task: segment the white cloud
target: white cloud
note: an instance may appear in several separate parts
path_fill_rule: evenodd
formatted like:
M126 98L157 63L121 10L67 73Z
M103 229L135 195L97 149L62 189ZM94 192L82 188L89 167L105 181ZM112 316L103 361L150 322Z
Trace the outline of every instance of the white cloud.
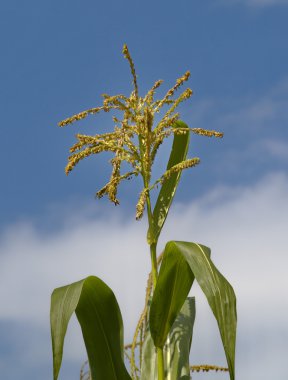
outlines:
M158 248L168 240L198 241L211 247L214 262L235 288L238 300L239 329L238 334L238 377L250 380L257 378L264 380L273 377L281 380L285 378L281 366L288 336L288 301L286 293L288 287L287 272L288 258L287 253L288 239L287 235L288 215L288 176L280 173L267 176L252 187L218 188L191 204L175 204ZM35 336L27 341L25 355L44 362L50 360L48 334L49 297L53 288L82 278L91 274L101 277L116 293L123 315L126 328L126 340L130 339L139 313L142 307L147 273L149 269L149 256L145 241L145 224L126 220L124 213L122 220L116 220L110 215L98 220L81 217L81 223L69 222L69 215L65 225L59 232L48 235L39 233L36 227L27 223L12 226L2 233L0 241L0 322L9 320L32 331L46 331L40 347ZM201 361L224 364L224 358L215 323L199 290L195 289L197 297L198 315L195 332L193 351L193 363ZM82 361L83 345L79 343L80 333L70 329L65 354L66 359ZM263 358L268 358L265 368L262 368ZM200 379L202 375L195 375L195 379Z
M271 157L275 157L279 159L287 161L288 159L288 142L276 139L265 139L262 141L260 141L260 148L262 147L264 152L268 153Z

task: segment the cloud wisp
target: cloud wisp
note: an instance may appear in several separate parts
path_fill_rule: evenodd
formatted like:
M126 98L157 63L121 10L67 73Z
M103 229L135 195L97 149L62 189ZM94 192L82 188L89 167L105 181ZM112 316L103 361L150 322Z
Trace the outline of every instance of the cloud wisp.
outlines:
M222 152L217 151L217 165L214 165L214 172L216 181L220 178L224 181L234 181L242 184L245 180L247 184L259 179L269 171L285 171L288 164L287 144L288 138L288 131L287 127L288 113L287 105L288 97L288 78L283 77L280 82L266 89L263 94L248 94L233 101L229 99L212 99L201 102L195 107L193 123L200 126L213 124L215 129L223 131L225 137L221 144Z
M288 336L287 322L288 316L288 303L284 293L288 285L286 270L288 262L287 250L288 198L288 178L285 173L273 173L251 187L225 188L215 189L197 201L186 204L175 203L158 249L162 249L167 240L182 240L199 242L211 246L214 263L234 286L237 295L239 319L237 369L239 378L250 380L260 377L264 380L273 377L284 380L280 362L283 358L285 340ZM7 323L30 330L29 339L20 333L17 339L25 340L25 352L14 352L14 361L24 357L36 357L37 361L46 366L51 361L49 335L49 300L52 289L92 274L99 276L115 291L123 315L126 341L130 340L143 303L147 275L149 271L149 256L145 243L145 225L132 220L123 222L109 215L98 220L81 218L81 223L67 221L66 226L56 233L45 234L38 232L36 227L27 223L12 226L3 232L0 239L0 294L0 327ZM198 319L196 323L192 354L192 363L207 362L226 364L215 322L208 309L207 303L196 287L192 293L196 295ZM79 330L69 329L65 355L66 361L81 362L84 352ZM262 369L263 357L269 357L266 368ZM61 379L72 379L64 372ZM41 377L49 380L50 373ZM21 360L23 367L27 360ZM38 334L41 340L39 345Z

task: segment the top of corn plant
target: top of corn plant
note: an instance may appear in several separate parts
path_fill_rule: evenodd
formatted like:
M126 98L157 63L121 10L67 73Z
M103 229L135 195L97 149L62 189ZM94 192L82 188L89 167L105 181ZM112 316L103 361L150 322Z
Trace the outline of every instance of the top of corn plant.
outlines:
M190 71L186 72L166 94L162 100L154 100L155 91L162 84L163 80L157 80L144 97L139 96L137 78L134 63L129 52L127 45L123 45L123 55L128 60L133 80L133 90L129 97L121 94L112 96L103 93L103 105L83 111L60 122L58 126L62 127L85 118L91 114L95 114L101 111L108 112L112 110L119 110L123 112L122 121L113 115L114 131L91 136L80 134L75 135L78 141L69 149L71 153L66 168L66 175L70 172L78 162L88 156L106 151L113 152L115 156L110 160L112 167L112 172L109 182L95 194L99 198L105 195L116 205L120 203L117 197L118 186L122 180L141 175L143 179L143 187L136 208L136 219L140 219L143 214L147 200L147 195L157 184L161 184L170 178L172 174L197 165L200 161L198 157L186 159L166 170L161 177L151 184L151 172L157 151L164 139L173 134L185 134L190 132L201 135L221 138L223 134L215 131L198 128L189 128L185 125L176 123L179 119L179 113L175 111L181 103L191 97L192 91L189 87L177 96L175 94L179 88L190 78ZM160 121L154 126L154 117L166 105L166 110ZM121 173L121 166L124 161L131 165L131 171Z
M128 60L133 78L133 90L129 97L122 95L109 96L105 93L102 106L84 111L60 122L61 127L102 111L107 112L114 110L123 112L123 119L113 116L114 130L109 132L92 136L77 134L77 142L70 149L71 153L66 169L67 174L85 157L105 151L113 152L114 156L111 160L112 172L109 182L96 193L99 198L106 195L114 204L118 204L117 191L121 181L140 174L143 181L143 186L136 208L136 219L140 219L143 215L146 205L148 221L147 241L150 247L151 265L151 274L147 290L144 310L137 325L131 349L131 378L126 369L123 359L124 350L122 317L117 301L111 289L99 277L91 276L69 285L55 289L51 299L51 333L52 339L54 380L58 379L62 359L64 339L71 315L74 311L81 326L91 372L91 379L139 380L135 358L135 349L138 342L141 379L154 379L161 380L179 377L172 371L182 368L189 374L189 354L196 307L189 308L189 333L176 318L182 309L195 278L204 293L217 321L226 357L231 380L235 380L235 346L237 314L234 290L210 259L211 249L197 243L173 241L166 243L163 255L157 258L157 242L176 191L182 170L192 167L199 163L199 157L187 158L190 132L210 137L222 137L223 133L196 128L190 128L180 120L176 110L181 102L190 98L193 91L188 88L177 96L178 89L189 79L190 73L186 72L166 94L161 100L154 100L156 89L161 85L162 80L157 81L143 98L139 94L137 80L134 64L126 44L123 49L124 57ZM173 143L166 170L155 182L151 181L152 167L158 150L165 138L173 135ZM172 354L174 364L168 369L164 361L164 345L168 344L170 352L179 348L175 342L167 341L168 334L174 334L179 327L181 334L186 334L187 348L181 348L181 358ZM151 208L150 193L159 184L160 189L155 205ZM164 109L163 116L158 123L154 123L155 115ZM122 173L123 163L128 163L132 170ZM158 274L158 265L161 257L162 262ZM154 371L157 360L156 378Z

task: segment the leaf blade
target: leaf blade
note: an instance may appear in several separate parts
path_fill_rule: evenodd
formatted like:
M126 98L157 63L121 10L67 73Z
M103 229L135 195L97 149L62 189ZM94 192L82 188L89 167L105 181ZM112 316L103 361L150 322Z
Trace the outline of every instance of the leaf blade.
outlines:
M175 241L170 243L174 245L175 251L181 252L187 261L195 277L206 297L210 307L217 321L218 326L228 365L231 380L235 380L235 355L236 333L237 320L236 303L236 297L233 288L220 272L218 270L210 259L208 247L194 243L193 243Z
M169 332L189 292L195 277L185 259L180 252L175 252L168 243L165 248L163 258L160 269L155 290L154 291L150 307L149 320L151 335L155 345L157 347L163 348L164 345Z
M158 242L157 241L164 224L170 208L172 202L175 195L178 184L181 176L181 171L171 175L162 185L159 193L157 199L153 212L153 231L150 229L148 230L147 237L149 244ZM188 131L186 134L178 134L174 135L173 143L169 159L166 170L169 170L173 166L181 162L186 159L187 154L189 145L190 135ZM178 120L174 125L174 127L185 128L189 129L185 122Z
M188 297L185 301L178 316L173 324L164 347L164 360L167 373L169 373L170 379L190 380L190 372L189 357L192 341L193 330L196 312L195 305L195 297Z
M112 290L102 281L96 277L90 276L83 280L54 290L51 300L51 327L53 354L53 368L54 380L57 380L60 370L63 353L63 346L68 324L72 314L75 312L81 327L88 357L92 380L104 380L108 378L112 380L131 380L123 362L123 324L119 306Z
M52 341L53 361L53 376L54 380L58 378L59 373L62 361L63 354L64 338L65 337L69 321L74 311L77 306L80 296L83 284L83 280L78 282L74 292L69 285L65 287L58 288L53 291L51 298L50 318L51 334ZM72 297L68 296L71 291L72 293ZM61 312L57 311L61 310Z
M195 297L188 297L185 301L168 335L168 339L164 346L164 365L165 371L169 375L171 379L190 379L190 374L189 355L191 346L195 316ZM149 329L147 329L143 346L142 355L142 363L140 380L157 380L157 355Z

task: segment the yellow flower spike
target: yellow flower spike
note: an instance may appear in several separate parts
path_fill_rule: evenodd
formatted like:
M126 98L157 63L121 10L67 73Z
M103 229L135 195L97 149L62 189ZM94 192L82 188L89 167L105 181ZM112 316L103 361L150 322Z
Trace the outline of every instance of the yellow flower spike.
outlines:
M136 220L140 220L142 218L145 208L145 207L147 196L148 189L146 188L144 188L140 194L138 202L136 206Z
M170 116L175 110L179 105L182 102L188 99L192 96L193 92L190 88L188 88L174 101L172 106L165 114L163 118L159 124L157 125L156 129L160 128L161 130L165 124L165 122Z
M155 93L155 91L163 82L163 80L159 80L155 82L153 86L148 92L143 100L143 102L149 103L147 104L149 105L153 102L153 98Z
M122 52L124 56L128 61L130 66L132 77L133 75L133 79L135 94L136 98L138 98L138 90L137 79L135 70L134 63L129 52L128 48L126 44L124 44Z
M221 367L213 365L208 365L204 364L202 365L198 365L190 366L190 370L193 372L199 372L201 371L205 372L214 371L219 372L217 371L226 372L230 371L225 367Z
M163 80L157 80L144 97L139 96L135 67L127 45L123 45L123 56L128 60L133 80L133 90L129 97L122 94L114 95L102 94L103 105L83 111L58 123L61 127L83 119L89 115L96 114L101 111L108 112L112 110L123 112L123 118L113 115L114 131L92 136L80 134L75 135L78 141L69 149L71 153L65 170L68 175L80 161L86 157L106 151L114 154L114 158L111 159L112 171L109 182L95 194L100 199L104 194L115 204L120 203L116 197L119 184L123 180L140 173L143 179L145 189L141 193L136 209L136 216L138 220L142 217L145 207L146 199L149 195L150 190L168 178L174 173L199 164L199 158L187 160L169 169L151 187L150 182L152 167L158 150L165 139L173 134L182 134L190 132L210 137L222 137L223 133L196 128L184 129L174 127L175 122L180 119L176 110L180 103L190 98L192 94L192 90L188 88L173 100L174 94L184 82L188 80L190 75L189 71L176 80L175 84L166 94L163 99L154 101L154 96L157 89L163 82ZM168 109L157 125L153 128L155 113L158 113L163 106L168 106ZM132 166L133 171L121 175L121 166L124 161Z
M160 182L162 182L167 179L174 173L181 171L185 169L193 167L200 163L200 159L196 157L197 158L188 159L180 163L173 166L168 170L164 173L160 179Z
M100 199L101 198L106 194L108 194L109 186L111 185L111 181L110 181L96 193L96 197ZM136 170L134 171L128 172L125 174L120 176L117 180L119 180L119 184L122 180L132 178L133 174L135 176L137 176L139 172Z
M104 107L98 107L89 109L85 111L83 111L77 114L58 123L58 126L63 127L69 124L72 124L73 122L81 120L85 118L90 114L95 114L101 111L102 110L106 111L108 110L107 107L103 106Z
M166 94L162 100L158 105L155 110L157 113L161 107L173 96L175 92L184 82L188 80L190 76L190 72L188 70L183 76L178 79L177 79L176 83Z
M219 132L212 130L207 130L199 128L192 128L190 129L193 133L209 137L214 137L221 138L225 135L221 132Z

